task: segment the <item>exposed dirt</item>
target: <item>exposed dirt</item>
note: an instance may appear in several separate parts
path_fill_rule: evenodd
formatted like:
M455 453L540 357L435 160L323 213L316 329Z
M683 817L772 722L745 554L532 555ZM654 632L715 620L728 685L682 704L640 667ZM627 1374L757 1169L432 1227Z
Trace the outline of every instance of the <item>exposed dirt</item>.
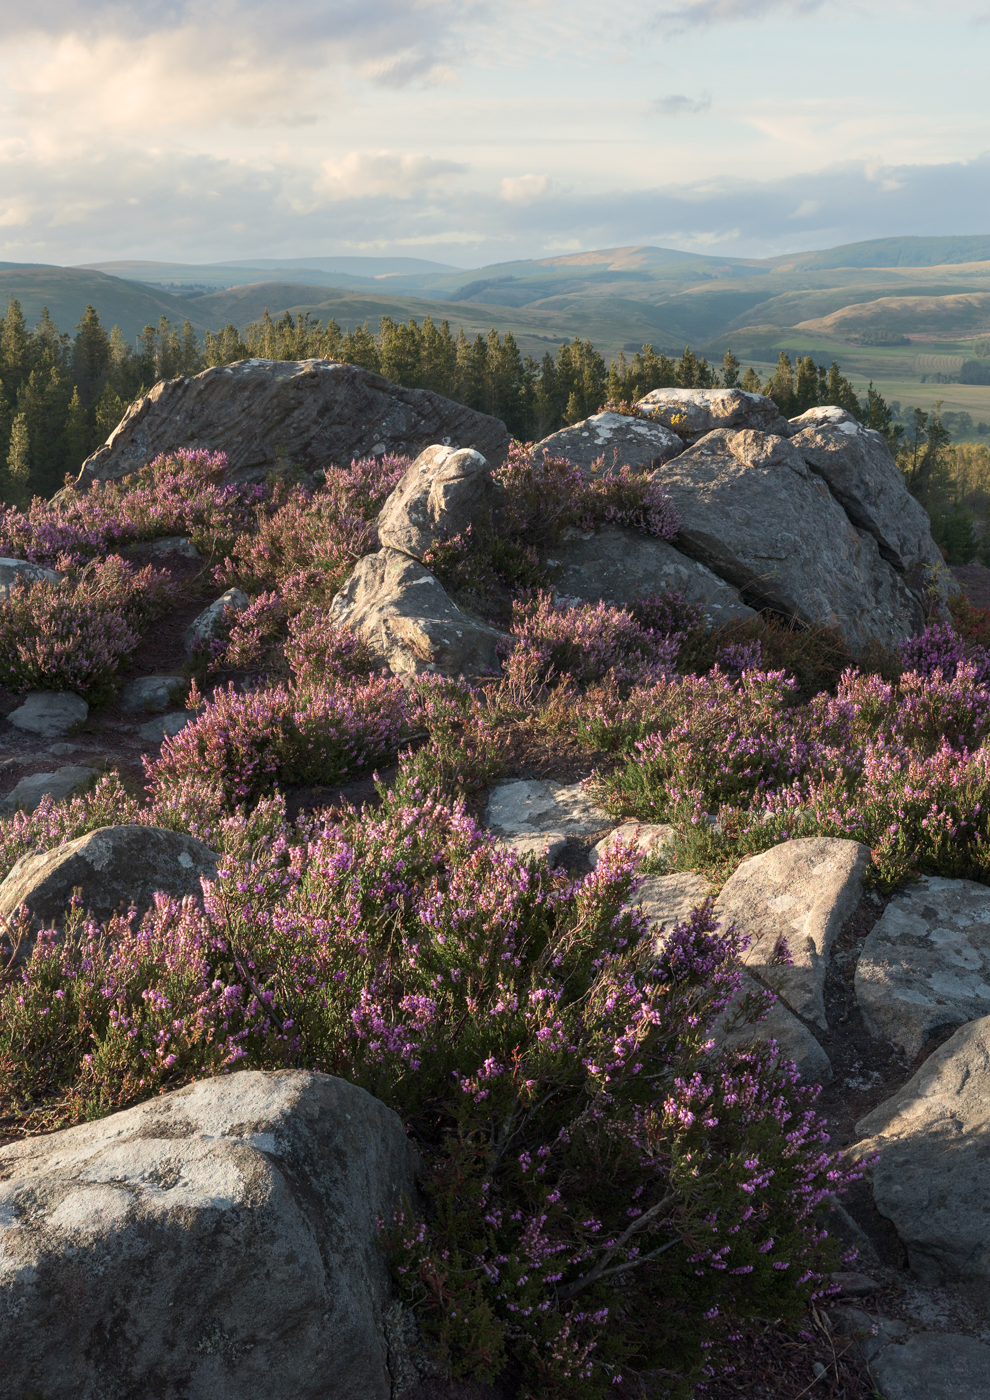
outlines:
M990 568L978 563L972 563L967 565L951 567L951 572L960 585L970 602L977 608L990 608Z

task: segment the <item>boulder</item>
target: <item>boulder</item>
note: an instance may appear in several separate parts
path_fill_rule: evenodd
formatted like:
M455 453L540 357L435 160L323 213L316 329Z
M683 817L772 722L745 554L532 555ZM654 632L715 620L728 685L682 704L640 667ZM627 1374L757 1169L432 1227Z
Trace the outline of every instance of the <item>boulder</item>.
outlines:
M707 899L709 892L708 881L693 872L678 872L670 875L654 875L645 877L635 891L628 907L636 908L647 919L649 932L656 937L657 952L662 947L664 931L669 933L677 923L685 921Z
M85 721L88 715L88 704L73 692L29 692L21 705L8 716L9 722L22 731L35 734L47 739L56 739L72 731Z
M944 1027L954 1027L990 1014L990 891L985 884L930 876L897 892L865 941L855 971L855 994L870 1033L892 1043L913 1060L933 1033Z
M146 743L153 744L161 744L166 737L173 737L186 727L194 718L193 712L182 711L170 714L142 725L138 729L139 738Z
M906 1250L911 1269L926 1287L963 1286L978 1295L984 1307L990 1300L990 1174L986 1171L990 1144L990 1016L967 1023L930 1055L914 1076L898 1092L860 1120L855 1127L863 1140L856 1143L851 1155L860 1160L879 1157L872 1169L874 1199L881 1214L891 1221Z
M824 480L854 526L875 538L882 558L903 574L910 587L923 593L929 579L929 571L935 569L946 575L939 550L932 537L929 517L921 505L912 497L881 433L865 428L841 408L817 408L791 421L792 428L797 430L790 443L811 469Z
M676 843L677 833L671 825L647 823L631 820L623 823L595 845L588 855L588 864L595 869L601 858L616 845L630 846L643 853L645 858L672 851Z
M770 607L805 624L822 624L838 628L853 653L872 640L892 645L922 630L924 623L921 601L908 589L901 575L881 558L874 536L853 526L823 480L810 470L793 444L782 437L749 430L714 430L658 472L681 520L677 545L741 591L748 603Z
M742 961L759 980L776 991L785 1005L805 1019L827 1030L823 993L830 949L845 920L855 910L862 896L862 879L870 861L870 848L854 841L832 838L804 838L785 842L742 862L724 886L714 906L717 917L750 935L751 941ZM775 965L774 954L781 939L787 943L792 961L790 966Z
M871 1373L885 1400L985 1400L990 1393L990 1347L968 1335L940 1332L922 1332L909 1337L901 1343L889 1343L878 1350L872 1360Z
M788 437L792 430L774 402L767 396L750 393L737 388L700 389L661 388L650 392L635 405L639 413L661 423L690 445L714 429L753 429Z
M0 557L0 601L5 600L14 585L20 583L32 584L41 581L58 582L62 576L53 570L31 562L14 558Z
M189 538L179 536L162 538L150 541L138 541L120 552L127 558L155 558L166 555L176 555L194 560L202 558L200 552Z
M7 1296L0 1312L0 1338L7 1396L45 1395L62 1400L149 1396L182 1400L391 1400L394 1390L383 1315L395 1304L376 1219L391 1221L405 1194L414 1198L414 1160L399 1116L359 1087L324 1074L245 1071L209 1079L91 1123L0 1148L0 1287Z
M750 996L764 994L767 990L748 973L743 971L737 992L713 1028L714 1048L732 1050L742 1049L756 1043L775 1042L785 1060L793 1062L803 1078L809 1082L823 1084L833 1079L833 1069L827 1054L815 1036L779 998L775 1000L764 1018L753 1020L745 1004Z
M121 708L128 714L138 714L157 713L167 710L171 704L184 696L189 686L188 679L178 676L142 677L129 683L122 691L120 697Z
M498 837L497 844L521 860L533 858L546 861L549 866L553 867L563 853L567 845L568 837L563 833L553 831L532 834Z
M594 834L612 822L606 812L598 806L580 783L568 786L545 780L511 780L499 783L492 788L484 817L484 825L500 836L535 835L553 832L569 837Z
M488 464L483 456L475 450L434 445L425 449L411 465L385 501L376 523L380 545L406 554L420 561L434 545L466 530L473 522L477 525L490 511L494 501L494 486Z
M574 603L603 601L614 606L626 606L644 596L667 591L679 591L688 603L703 608L713 626L720 627L733 621L757 618L757 613L744 602L739 590L667 542L619 526L605 525L597 533L583 534L573 529L547 562L560 568L556 592L559 601Z
M615 474L625 465L640 473L655 468L684 451L685 441L661 423L623 414L604 411L548 436L533 446L529 459L535 464L541 463L544 456L567 459L590 476Z
M18 810L33 812L46 795L54 801L61 801L86 786L95 775L95 769L81 766L64 766L52 773L39 773L22 778L8 795L0 801L0 811L12 813Z
M348 626L368 644L377 666L387 666L396 676L409 677L426 672L448 675L495 674L500 668L498 647L506 635L463 612L454 604L436 577L412 557L394 550L384 549L362 558L331 603L330 616L335 624Z
M175 831L143 825L125 824L98 828L50 850L30 853L20 858L0 884L0 920L10 921L20 907L26 904L37 926L52 927L58 925L75 889L79 889L83 907L100 923L134 905L140 915L152 906L155 892L162 892L177 899L202 893L201 878L216 880L218 855L197 839Z
M503 423L427 390L403 388L370 371L324 359L291 362L255 359L208 369L192 377L161 381L130 407L105 444L84 461L76 485L86 490L94 480L116 480L140 468L160 454L188 447L224 451L227 456L232 480L258 480L284 460L307 471L383 453L413 456L434 443L476 448L494 465L502 464L510 439Z
M199 614L186 630L183 636L183 645L188 656L208 645L210 641L219 635L223 626L228 608L236 612L242 611L249 606L249 599L241 589L234 587L229 589Z

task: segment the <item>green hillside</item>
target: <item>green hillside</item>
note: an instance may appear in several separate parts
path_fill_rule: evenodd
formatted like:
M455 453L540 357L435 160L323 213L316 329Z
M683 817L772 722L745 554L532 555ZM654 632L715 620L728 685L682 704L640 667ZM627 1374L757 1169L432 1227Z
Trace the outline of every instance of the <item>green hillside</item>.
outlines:
M37 322L45 305L61 330L73 332L88 304L93 304L107 327L117 324L132 343L145 325L157 323L162 314L179 323L188 316L197 331L203 332L207 325L196 313L195 303L179 299L167 292L155 292L136 283L95 271L46 265L2 264L0 268L0 312L11 295L19 301L29 325Z

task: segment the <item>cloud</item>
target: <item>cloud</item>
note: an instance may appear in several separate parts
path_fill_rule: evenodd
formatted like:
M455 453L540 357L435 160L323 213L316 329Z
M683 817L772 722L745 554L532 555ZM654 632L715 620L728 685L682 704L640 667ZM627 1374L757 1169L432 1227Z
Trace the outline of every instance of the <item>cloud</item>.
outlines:
M711 25L725 22L758 20L774 11L787 10L797 14L810 14L821 6L824 0L686 0L686 3L659 10L654 18L656 22L670 21L678 29Z
M701 98L693 99L680 94L656 99L652 104L654 112L660 115L669 116L691 115L705 113L711 109L712 101L710 94L704 94Z
M466 164L432 158L423 154L402 154L390 151L353 151L341 158L329 158L322 163L323 174L317 183L317 190L335 198L354 199L382 196L407 200L418 189L429 183L466 173L469 168Z
M519 205L527 205L546 196L550 189L550 181L547 175L526 174L518 177L506 177L501 180L500 187L501 200Z

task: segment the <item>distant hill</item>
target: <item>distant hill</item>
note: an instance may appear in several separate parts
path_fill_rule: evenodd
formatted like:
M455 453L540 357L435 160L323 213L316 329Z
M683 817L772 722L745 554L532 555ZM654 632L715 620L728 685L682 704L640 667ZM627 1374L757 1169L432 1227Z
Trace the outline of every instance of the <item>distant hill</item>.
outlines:
M990 333L990 291L985 292L936 296L885 297L838 310L829 315L796 323L799 329L818 332L837 339L849 339L870 331L888 330L921 339L957 339Z
M812 269L832 270L843 268L931 267L990 261L990 235L919 237L911 236L892 237L845 245L829 250L774 259L778 266L796 270Z
M146 324L156 324L163 314L173 323L181 323L187 315L200 334L206 329L206 323L197 316L194 302L182 300L166 292L154 292L136 283L94 271L40 264L0 264L0 313L6 308L8 297L13 296L20 302L28 323L32 325L39 319L45 305L60 330L74 333L88 303L95 307L107 329L116 323L132 343Z

